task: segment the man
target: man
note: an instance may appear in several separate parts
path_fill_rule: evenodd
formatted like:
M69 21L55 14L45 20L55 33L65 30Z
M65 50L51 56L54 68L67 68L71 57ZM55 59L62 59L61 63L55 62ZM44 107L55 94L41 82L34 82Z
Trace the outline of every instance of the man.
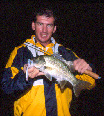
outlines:
M17 99L14 104L14 115L17 116L22 116L20 115L27 116L70 116L70 112L69 111L70 105L72 98L72 90L68 85L63 92L61 90L57 83L56 84L54 78L52 82L48 81L44 75L44 74L34 67L29 68L28 71L28 81L26 81L26 75L27 61L33 57L35 57L38 55L44 55L49 53L51 54L59 52L66 60L72 60L75 70L80 73L76 75L76 78L80 79L85 80L91 83L91 85L89 88L93 87L95 83L95 80L91 77L87 75L83 74L85 70L91 70L92 72L92 69L88 63L84 60L79 58L70 50L65 49L61 44L58 44L52 36L53 32L54 34L56 30L56 24L55 26L56 19L53 12L51 10L45 9L40 9L36 14L34 18L35 19L32 23L32 28L35 32L35 35L32 35L31 39L27 39L21 46L15 47L15 48L11 54L9 59L6 65L5 70L2 81L2 89L8 94L12 94L16 95ZM41 49L40 51L32 47L35 46Z

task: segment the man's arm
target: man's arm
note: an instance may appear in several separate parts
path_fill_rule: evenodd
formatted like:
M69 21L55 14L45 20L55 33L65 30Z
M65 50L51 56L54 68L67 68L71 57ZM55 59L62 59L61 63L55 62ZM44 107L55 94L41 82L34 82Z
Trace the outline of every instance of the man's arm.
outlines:
M21 47L17 48L15 48L11 54L7 64L4 71L2 79L1 84L3 91L7 94L11 94L18 91L18 92L22 91L22 92L27 89L31 86L32 86L34 79L32 79L30 78L27 83L26 78L26 76L24 72L23 71L23 67L25 63L27 63L28 56L32 56L30 55L32 54L28 55L30 54L26 51L24 53L24 47L19 48Z

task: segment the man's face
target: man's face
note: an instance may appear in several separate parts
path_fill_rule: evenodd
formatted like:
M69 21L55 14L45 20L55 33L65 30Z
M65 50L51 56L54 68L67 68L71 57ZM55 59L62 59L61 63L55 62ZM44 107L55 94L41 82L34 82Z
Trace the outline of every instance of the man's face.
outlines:
M45 46L50 43L50 40L52 35L56 30L56 26L54 26L54 17L47 17L43 15L42 16L38 15L37 18L36 22L34 22L36 23L32 22L32 29L35 30L35 37L37 41L38 42Z

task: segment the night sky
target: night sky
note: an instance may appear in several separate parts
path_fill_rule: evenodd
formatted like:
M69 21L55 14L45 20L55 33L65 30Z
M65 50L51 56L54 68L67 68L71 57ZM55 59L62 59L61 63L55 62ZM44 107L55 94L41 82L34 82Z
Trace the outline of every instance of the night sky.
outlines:
M61 2L44 3L44 4L38 0L38 2L31 2L27 0L24 2L4 2L0 5L1 7L1 12L0 10L1 18L1 38L0 36L1 41L0 46L1 58L1 62L0 69L1 67L0 75L2 76L1 72L2 73L10 54L14 48L14 47L19 45L23 43L25 39L30 38L33 33L31 27L32 13L36 8L42 6L40 5L52 6L54 9L58 17L57 30L55 34L53 35L57 42L58 42L62 44L66 47L71 49L80 57L91 63L95 66L96 70L97 73L102 77L104 77L104 44L103 27L104 29L103 22L103 14L104 4L102 3L80 3L72 2L74 3L65 2L59 1ZM103 96L103 79L99 80L96 80L96 87L90 91L85 91L84 93L83 91L77 101L74 97L73 102L71 109L72 113L73 116L75 116L74 112L79 112L84 115L87 114L92 116L96 114L99 114L99 116L102 116L103 110L103 105L102 103L104 99ZM2 109L5 113L4 109L9 110L6 107L8 99L6 99L4 94L1 92L2 93L4 98L1 97L1 101L5 101L2 104ZM9 108L13 106L8 104ZM12 102L8 103L9 104Z

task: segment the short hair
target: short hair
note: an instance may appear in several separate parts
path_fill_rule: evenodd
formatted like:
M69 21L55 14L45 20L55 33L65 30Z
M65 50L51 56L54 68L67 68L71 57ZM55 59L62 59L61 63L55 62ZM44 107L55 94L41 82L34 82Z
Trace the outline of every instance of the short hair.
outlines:
M51 9L45 8L41 8L34 11L36 12L33 13L33 17L32 21L36 22L38 14L40 16L42 16L43 15L47 17L53 17L55 19L54 24L55 25L56 25L56 21L57 19L55 14L53 10Z

